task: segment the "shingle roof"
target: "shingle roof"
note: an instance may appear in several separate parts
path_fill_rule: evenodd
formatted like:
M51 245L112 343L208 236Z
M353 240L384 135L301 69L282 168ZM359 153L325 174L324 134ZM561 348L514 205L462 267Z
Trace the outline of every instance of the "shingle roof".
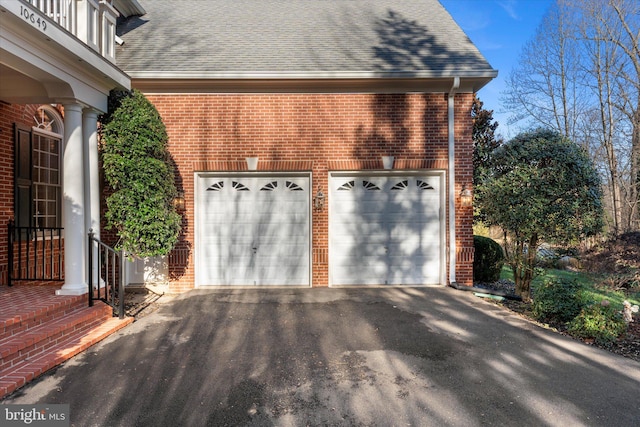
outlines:
M495 71L437 0L154 0L141 2L147 12L144 16L130 17L119 24L117 33L125 42L117 51L117 64L129 74L216 75L308 75L325 74L337 77L359 73L420 75L424 77L437 76L490 76Z

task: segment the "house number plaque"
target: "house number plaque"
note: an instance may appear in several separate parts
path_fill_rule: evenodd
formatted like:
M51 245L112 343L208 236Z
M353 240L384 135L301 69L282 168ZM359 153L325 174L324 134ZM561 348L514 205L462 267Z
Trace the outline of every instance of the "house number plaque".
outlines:
M21 15L23 18L34 26L37 27L43 31L46 31L47 25L46 21L34 12L27 8L21 5L20 7L21 11Z

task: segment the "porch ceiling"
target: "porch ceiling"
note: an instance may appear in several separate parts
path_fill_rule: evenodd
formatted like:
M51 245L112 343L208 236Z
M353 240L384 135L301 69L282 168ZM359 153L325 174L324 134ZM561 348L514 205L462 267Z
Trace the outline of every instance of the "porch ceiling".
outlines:
M50 95L47 86L55 85L55 80L50 80L47 84L20 72L4 64L0 64L0 74L2 77L0 80L0 100L10 103L19 104L53 103L54 101ZM56 84L62 85L63 81Z

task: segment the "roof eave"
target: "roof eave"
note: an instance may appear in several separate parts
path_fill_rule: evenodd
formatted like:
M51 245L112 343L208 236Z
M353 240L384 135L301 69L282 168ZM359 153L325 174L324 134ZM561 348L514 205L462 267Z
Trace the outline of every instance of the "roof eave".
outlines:
M310 72L300 73L296 72L284 73L263 72L245 73L211 72L179 72L129 71L128 73L132 79L132 86L146 93L262 93L285 92L290 93L363 92L446 92L450 89L452 79L456 77L460 78L460 92L476 92L497 76L497 70L490 69L477 71L415 72Z
M125 17L134 16L141 16L146 14L146 11L137 0L115 0L113 5L119 13Z

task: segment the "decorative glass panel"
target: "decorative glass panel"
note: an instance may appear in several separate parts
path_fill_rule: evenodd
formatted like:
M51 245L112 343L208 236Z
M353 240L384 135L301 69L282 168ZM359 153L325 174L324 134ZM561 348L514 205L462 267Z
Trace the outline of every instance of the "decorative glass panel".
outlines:
M207 191L221 191L224 186L224 182L223 181L219 181L219 182L212 184L209 188L208 186Z
M236 181L232 181L232 187L238 191L250 191L248 187L247 187L243 184Z
M292 191L303 191L302 187L301 187L297 184L294 183L290 181L286 181L286 187Z
M338 190L345 191L349 191L354 188L355 184L355 181L352 180L345 183L338 188Z
M417 180L417 186L422 189L425 190L434 190L434 187L432 186L428 183L422 180Z
M267 184L260 189L260 191L273 191L277 188L278 184L278 182L276 181L274 181Z
M60 158L58 150L60 145L58 138L34 132L33 137L33 185L32 189L33 193L33 201L35 226L42 227L58 227L60 222L61 199L60 194Z
M368 181L364 180L363 181L363 187L367 189L368 190L380 190L380 188L376 185Z
M399 182L392 187L391 186L391 190L405 190L408 186L408 180L404 180Z
M34 118L38 128L61 135L63 134L63 124L62 119L54 108L48 105L44 105L39 107ZM52 151L58 152L58 148L51 146ZM57 144L57 142L53 140L52 144Z

